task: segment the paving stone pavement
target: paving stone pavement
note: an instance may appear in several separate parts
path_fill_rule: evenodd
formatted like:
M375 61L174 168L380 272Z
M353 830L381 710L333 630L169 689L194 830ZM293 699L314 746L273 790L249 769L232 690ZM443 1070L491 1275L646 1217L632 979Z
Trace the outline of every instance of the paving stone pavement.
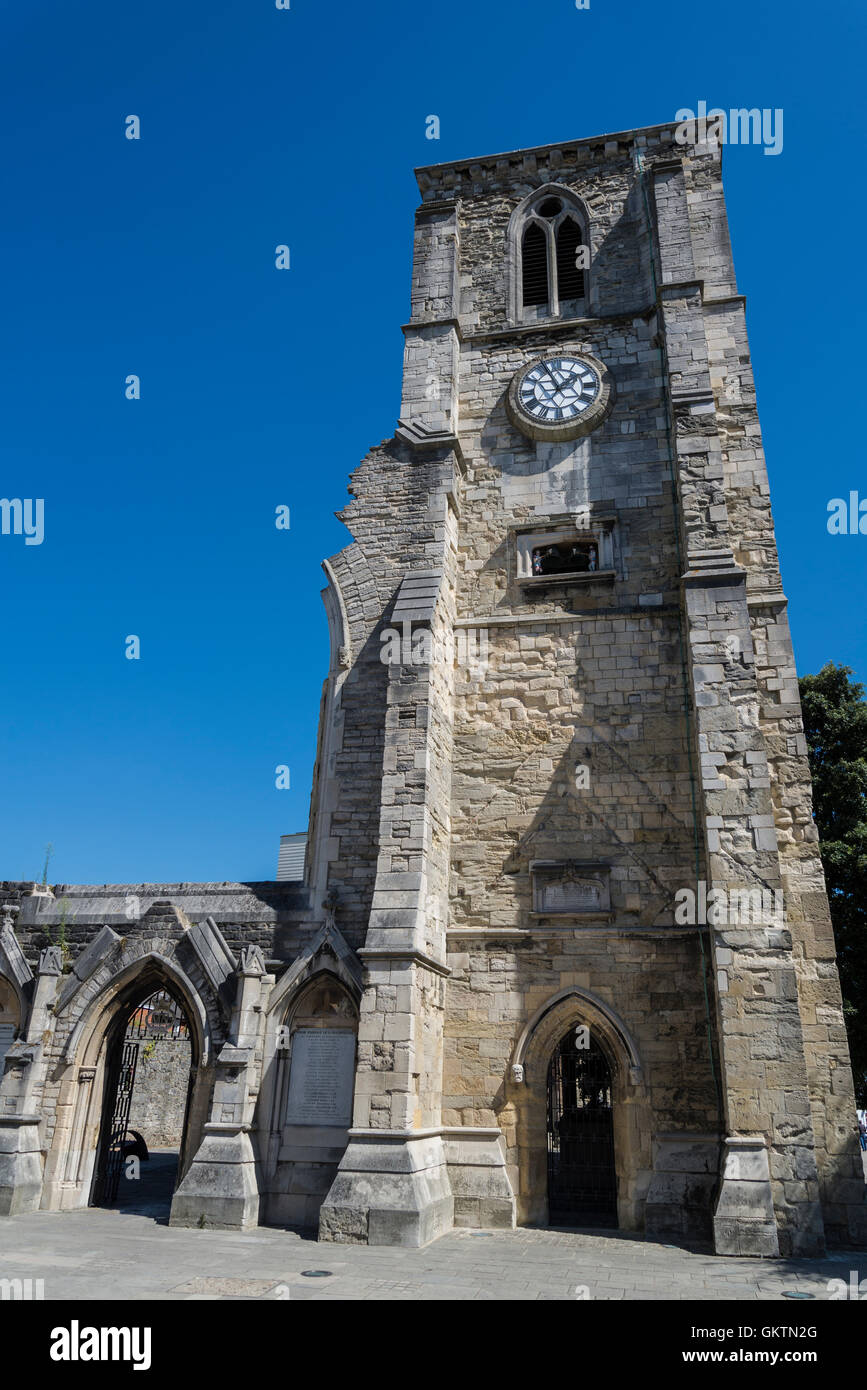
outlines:
M144 1215L88 1209L69 1213L35 1213L0 1220L0 1278L43 1279L45 1300L119 1299L124 1300L545 1300L780 1300L786 1291L809 1292L818 1300L829 1299L828 1280L867 1277L867 1251L835 1253L825 1260L760 1260L717 1257L705 1252L631 1237L621 1233L600 1234L523 1228L510 1232L454 1231L422 1250L325 1244L292 1232L264 1227L243 1233L171 1228ZM328 1278L305 1278L304 1270L330 1270Z

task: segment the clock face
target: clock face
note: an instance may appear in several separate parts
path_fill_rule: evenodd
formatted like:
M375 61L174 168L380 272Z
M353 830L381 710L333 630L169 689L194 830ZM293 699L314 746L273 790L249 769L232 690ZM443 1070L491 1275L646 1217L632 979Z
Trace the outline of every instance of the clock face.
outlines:
M521 378L518 394L521 409L537 421L553 423L575 420L597 400L601 385L598 373L587 363L575 357L552 356L531 367Z
M558 441L569 440L588 433L602 423L612 408L614 399L614 383L610 372L601 361L583 352L579 354L550 353L527 364L515 374L507 392L506 408L512 422L524 435L541 440Z

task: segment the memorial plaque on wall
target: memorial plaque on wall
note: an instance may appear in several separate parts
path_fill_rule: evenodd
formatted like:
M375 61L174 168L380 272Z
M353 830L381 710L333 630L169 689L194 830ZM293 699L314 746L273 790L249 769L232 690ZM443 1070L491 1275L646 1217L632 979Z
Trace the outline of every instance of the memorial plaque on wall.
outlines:
M546 865L532 866L534 910L539 914L558 914L575 916L605 913L610 911L609 870L595 865Z
M355 1033L343 1030L324 1029L300 1029L293 1035L286 1120L290 1124L349 1127L352 1119L352 1103L355 1063Z
M598 880L573 878L569 880L551 881L541 885L541 911L572 911L574 912L601 910L603 903L603 886Z

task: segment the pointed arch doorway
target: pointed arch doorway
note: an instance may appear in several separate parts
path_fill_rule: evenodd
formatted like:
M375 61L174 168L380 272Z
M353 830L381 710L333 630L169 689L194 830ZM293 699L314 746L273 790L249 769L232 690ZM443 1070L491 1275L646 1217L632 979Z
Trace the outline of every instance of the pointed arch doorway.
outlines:
M163 982L119 1011L105 1038L105 1082L99 1140L89 1205L167 1218L177 1182L186 1165L185 1145L191 1098L196 1075L190 1023L182 1001Z
M551 1056L547 1078L547 1147L549 1224L563 1226L589 1226L613 1228L618 1226L611 1069L606 1055L588 1029L578 1024L563 1036Z
M20 1011L17 994L11 982L4 976L0 975L0 1079L3 1075L5 1054L15 1038L20 1022Z

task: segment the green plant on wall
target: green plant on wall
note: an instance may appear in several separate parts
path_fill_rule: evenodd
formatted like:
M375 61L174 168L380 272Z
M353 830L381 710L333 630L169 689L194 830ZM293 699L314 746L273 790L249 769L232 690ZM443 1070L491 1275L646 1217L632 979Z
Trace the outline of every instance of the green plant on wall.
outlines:
M47 928L47 935L52 945L59 946L61 952L64 972L70 967L72 953L68 937L69 911L70 905L68 899L64 897L60 902L60 918L55 932L51 928Z

